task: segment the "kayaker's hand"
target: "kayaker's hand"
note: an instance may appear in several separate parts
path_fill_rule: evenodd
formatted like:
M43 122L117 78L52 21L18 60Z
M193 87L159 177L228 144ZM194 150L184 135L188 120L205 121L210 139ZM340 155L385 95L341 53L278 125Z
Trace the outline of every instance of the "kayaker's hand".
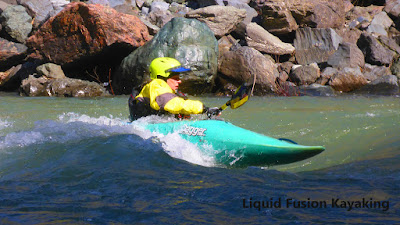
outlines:
M205 107L203 113L206 113L209 118L211 118L213 116L219 116L221 114L221 110L217 107L213 107L211 108Z

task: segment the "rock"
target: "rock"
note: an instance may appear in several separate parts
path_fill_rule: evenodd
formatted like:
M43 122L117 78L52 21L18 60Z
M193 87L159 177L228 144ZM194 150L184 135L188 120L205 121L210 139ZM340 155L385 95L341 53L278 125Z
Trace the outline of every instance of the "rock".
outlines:
M35 96L49 96L49 94L47 91L47 81L48 79L44 77L36 78L32 75L31 74L28 78L23 80L20 89L20 93L21 97L22 95L34 97Z
M279 38L273 35L257 24L255 23L251 23L246 26L246 34L247 32L246 40L249 47L252 47L258 50L270 54L277 55L294 54L295 48L290 44L282 42Z
M256 79L256 83L254 93L260 95L269 93L273 93L277 91L276 81L279 76L279 71L278 73L277 67L271 60L263 56L261 53L254 49L246 46L242 47L238 47L228 52L225 52L220 61L218 70L229 80L234 83L241 84L245 82L249 83L253 83L254 76Z
M371 22L371 23L366 31L370 33L374 33L374 32L382 35L387 36L387 31L389 28L393 23L393 22L387 14L386 12L381 12L376 15L375 16Z
M349 11L347 12L346 17L347 22L346 23L348 24L353 21L357 21L359 23L363 23L361 22L366 21L368 22L368 24L373 20L374 16L381 12L383 8L384 7L371 5L372 6L364 7L356 6Z
M206 24L194 19L189 19L180 17L176 17L169 22L155 35L153 39L133 52L122 61L118 70L114 76L113 86L115 93L131 93L132 89L140 86L144 82L149 79L148 72L148 67L153 59L159 57L171 57L175 58L185 66L189 67L194 71L184 76L184 81L180 87L184 92L191 94L208 92L211 88L212 77L217 73L218 63L218 43L213 33Z
M391 71L393 75L396 75L399 79L400 77L400 58L398 58L398 59L394 61L394 62L390 68Z
M105 89L105 88L94 82L84 81L77 79L68 78L54 79L50 79L44 76L37 78L32 75L23 80L21 85L20 90L21 95L32 96L43 96L66 97L90 97L105 96L109 96L109 93Z
M344 92L349 92L357 89L367 84L367 80L363 75L360 70L360 68L345 68L338 71L331 79L329 83L329 85L337 91Z
M159 27L162 27L167 23L173 18L176 17L173 13L168 10L152 10L148 15L148 19L154 24Z
M314 62L319 63L326 62L332 54L334 54L338 48L340 43L341 43L342 39L333 29L301 28L296 31L296 38L294 41L294 46L296 50L295 54L297 62L304 65L309 64Z
M345 19L346 9L346 5L345 1L339 0L331 1L333 0L304 0L300 1L288 1L293 3L289 4L289 8L292 14L301 28L307 26L313 28L338 28L343 26Z
M364 70L363 72L364 76L368 81L372 81L377 79L382 76L387 75L391 75L390 69L387 67L383 66L379 66L367 64L365 64Z
M61 67L61 66L51 63L47 63L42 65L41 65L36 68L38 75L47 77L48 78L52 78L59 79L64 78L66 77Z
M42 27L32 36L28 39L27 44L34 52L31 57L40 59L60 65L82 62L85 59L95 61L95 58L89 57L97 56L101 53L106 54L112 52L112 48L124 47L123 51L118 53L122 55L144 44L150 39L147 28L136 16L119 13L111 8L99 5L88 4L77 2L66 6L64 10L44 23ZM112 60L116 56L103 56Z
M281 83L287 81L289 79L289 75L291 70L291 68L295 65L291 62L288 61L283 63L278 64L279 78L279 83Z
M184 4L179 4L175 2L172 2L170 5L169 9L168 10L179 15L183 15L187 13L192 10L193 9L191 9Z
M384 47L394 52L396 55L400 55L400 48L399 44L397 44L395 40L391 38L386 37L381 35L377 39Z
M58 79L52 80L49 84L48 89L50 92L50 96L65 97L89 97L106 96L110 96L106 89L99 84L95 82L84 81L77 79L67 78L62 79Z
M1 0L1 1L11 5L18 5L18 0Z
M392 75L384 75L371 82L357 90L353 93L362 94L385 95L394 95L399 94L399 86L398 79L396 76Z
M20 86L21 85L21 81L29 76L29 74L33 74L37 65L33 62L25 62L27 63L17 65L4 72L0 72L0 90L5 91L13 91L17 90Z
M19 66L15 66L4 72L0 72L0 90L3 91L12 91L16 89L15 84L16 83L18 82L18 77L16 76L17 72L21 67L23 65L17 65Z
M297 29L298 26L302 27L321 28L337 28L343 26L347 6L347 2L338 0L334 1L328 0L311 0L295 1L279 0L275 1L255 0L256 8L262 12L262 26L270 32L274 34L286 34Z
M25 43L25 42L28 37L28 36L32 29L32 23L31 25L32 17L28 15L28 14L23 6L17 5L19 6L10 6L8 7L3 11L1 15L1 19L3 20L3 26L8 35L15 40L20 43Z
M147 27L150 35L155 35L160 29L159 27L151 23L147 18L148 17L141 16L139 17L140 19Z
M303 85L296 88L296 91L297 95L306 96L321 96L328 97L335 96L337 95L335 91L332 87L318 84L312 84L310 85Z
M358 47L356 44L346 43L340 43L338 49L333 55L331 55L328 60L327 63L333 67L339 68L350 67L359 67L363 68L365 63L364 56L362 52Z
M290 81L295 83L298 85L308 85L314 83L320 76L320 70L317 64L315 63L311 63L313 64L303 66L293 67L289 76Z
M18 0L20 4L26 7L34 18L33 25L36 29L38 27L48 19L53 16L60 12L65 6L71 2L64 0Z
M362 32L361 30L357 29L351 29L347 27L346 27L339 29L335 29L335 32L342 38L342 42L348 42L354 44L356 44Z
M128 2L128 1L123 4L112 7L118 12L125 14L137 16L139 15L139 10L131 5L132 2Z
M143 7L145 0L136 0L135 3L136 1L136 6L140 8L141 9Z
M0 70L8 69L13 66L19 64L21 60L25 58L28 49L25 45L8 41L8 40L1 38L0 39Z
M372 24L368 26L367 32L372 34L381 35L387 36L388 35L387 32L383 26L378 24Z
M258 16L258 14L256 10L248 5L248 2L249 4L250 0L232 0L226 1L220 0L216 0L215 3L210 3L210 5L229 6L230 6L234 7L238 9L242 9L246 10L246 17L243 21L243 23L247 24L251 22L252 22L253 18Z
M290 9L284 1L262 1L258 0L254 2L256 3L255 7L257 11L262 12L262 20L261 24L263 28L276 35L283 35L288 34L298 29L298 25L290 10Z
M0 13L2 13L5 9L6 8L11 5L5 2L1 1L0 2Z
M162 1L155 1L151 3L151 5L150 10L153 11L167 11L169 8L170 4L167 3Z
M238 45L238 41L235 39L230 35L226 36L224 36L219 39L218 42L218 48L219 52L218 56L221 57L222 57L224 53L230 51L231 47Z
M386 5L384 9L386 12L394 17L399 17L400 15L400 1L398 0L387 0L386 3Z
M338 73L338 69L331 67L326 67L321 73L321 77L318 79L316 83L323 85L325 85L329 82L332 77Z
M108 0L108 1L110 5L110 7L114 8L115 7L119 5L128 4L134 6L135 4L135 0Z
M110 0L90 0L85 3L87 4L98 4L106 6L111 6L110 2L108 1Z
M357 43L358 46L363 53L365 57L365 61L368 63L381 66L382 65L388 65L392 63L395 54L391 51L380 44L378 40L370 34L365 32L363 33L362 33Z
M277 89L276 94L280 96L300 96L300 93L299 95L297 87L294 83L287 81L283 81L285 82L279 82L278 86L277 84Z
M207 24L217 37L221 37L235 30L238 24L243 21L246 16L246 11L244 10L229 6L210 6L198 9L190 12L185 15L185 17L190 18L194 18L199 20Z

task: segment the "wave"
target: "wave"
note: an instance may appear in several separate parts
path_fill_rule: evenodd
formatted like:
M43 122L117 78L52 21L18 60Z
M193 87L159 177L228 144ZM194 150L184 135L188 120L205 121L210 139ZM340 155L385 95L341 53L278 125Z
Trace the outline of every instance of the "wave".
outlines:
M180 159L191 163L208 167L216 166L215 161L211 156L206 155L200 151L198 146L187 141L181 138L177 133L166 135L156 133L152 133L144 128L146 124L157 122L169 122L172 118L153 116L146 117L130 123L126 119L114 118L112 115L108 116L92 117L84 114L69 112L59 115L57 120L43 120L35 121L33 127L29 130L11 132L0 138L0 151L11 153L19 148L37 144L51 144L56 143L69 144L100 137L104 137L109 138L118 135L133 135L138 136L143 139L143 144L150 139L154 143L160 143L164 151L169 155L174 158ZM7 122L1 121L0 125L5 124L1 127L9 126ZM203 148L211 148L211 146L199 146Z

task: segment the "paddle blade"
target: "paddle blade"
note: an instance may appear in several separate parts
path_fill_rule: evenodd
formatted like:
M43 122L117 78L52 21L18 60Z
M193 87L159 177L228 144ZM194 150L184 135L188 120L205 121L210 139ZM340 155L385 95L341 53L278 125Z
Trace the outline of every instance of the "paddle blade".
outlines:
M230 105L232 109L235 109L241 106L248 101L248 95L245 96L245 97L241 99L239 98L234 99L230 101Z
M245 83L238 88L232 97L233 98L229 101L232 109L235 109L241 106L248 101L249 97L248 92L249 94L250 87Z

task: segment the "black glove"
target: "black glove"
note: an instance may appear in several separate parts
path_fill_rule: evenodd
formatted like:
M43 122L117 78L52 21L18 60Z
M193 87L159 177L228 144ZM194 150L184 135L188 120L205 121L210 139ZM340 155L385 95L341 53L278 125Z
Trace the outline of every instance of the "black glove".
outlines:
M210 119L213 116L219 116L221 114L221 110L217 107L213 107L209 108L208 107L204 107L203 112L203 113L207 114L207 115Z

